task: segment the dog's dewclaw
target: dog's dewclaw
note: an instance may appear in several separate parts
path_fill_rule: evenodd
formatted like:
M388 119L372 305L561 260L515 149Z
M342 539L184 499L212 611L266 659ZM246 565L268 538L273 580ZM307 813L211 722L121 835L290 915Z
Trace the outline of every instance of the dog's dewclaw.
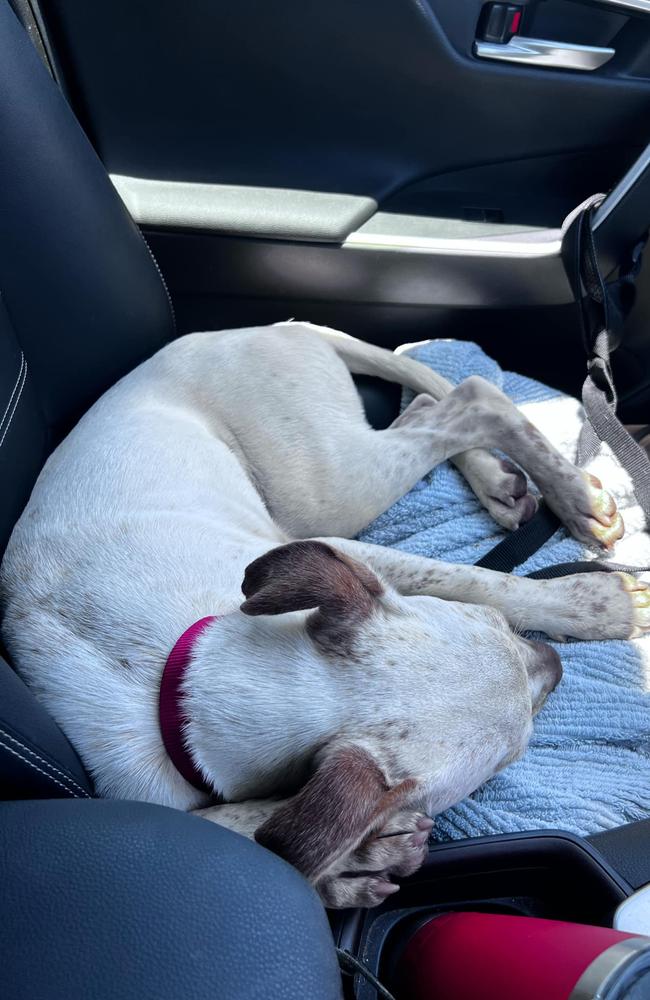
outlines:
M649 585L629 574L621 572L617 574L621 579L625 590L629 595L633 609L631 639L639 638L650 631L650 589Z

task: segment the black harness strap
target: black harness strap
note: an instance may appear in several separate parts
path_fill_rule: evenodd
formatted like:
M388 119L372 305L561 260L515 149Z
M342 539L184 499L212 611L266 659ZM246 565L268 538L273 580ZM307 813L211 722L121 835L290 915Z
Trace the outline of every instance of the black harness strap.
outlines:
M614 572L620 569L617 565L603 563L596 561L577 561L553 565L527 574L527 578L543 580L548 579L554 579L575 574L581 574L595 572Z
M542 500L536 514L527 522L504 538L475 564L480 567L506 573L512 572L516 566L520 565L541 548L561 526L560 520Z

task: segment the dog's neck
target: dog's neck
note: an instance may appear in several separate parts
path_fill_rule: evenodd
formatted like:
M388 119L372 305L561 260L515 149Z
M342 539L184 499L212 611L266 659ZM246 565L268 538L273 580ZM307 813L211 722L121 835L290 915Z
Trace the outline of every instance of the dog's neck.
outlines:
M196 759L209 774L216 790L229 801L268 795L304 780L306 769L316 750L342 729L349 706L339 684L343 666L319 654L304 630L304 611L275 617L250 618L238 611L212 622L197 642L184 684L187 711L190 721L187 728L188 742Z

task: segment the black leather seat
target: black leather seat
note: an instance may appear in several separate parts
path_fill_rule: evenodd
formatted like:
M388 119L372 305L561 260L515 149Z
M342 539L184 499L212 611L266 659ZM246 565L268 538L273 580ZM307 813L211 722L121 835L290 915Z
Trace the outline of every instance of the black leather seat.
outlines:
M0 556L47 455L88 406L108 387L175 334L172 306L154 260L59 90L47 74L25 32L5 1L0 7L0 323ZM18 680L0 664L0 796L37 794L66 795L79 784L87 795L90 784L63 738L25 690L18 696ZM55 766L66 776L54 780Z
M216 826L172 810L135 803L103 802L93 799L92 783L68 741L5 661L0 659L0 946L0 995L7 1000L136 998L293 997L333 1000L341 994L340 978L329 925L316 895L296 871L262 848ZM85 136L6 1L0 0L0 556L46 457L70 427L106 388L175 335L173 309L157 266Z
M340 979L331 935L322 906L299 874L278 858L230 831L174 810L128 802L7 802L0 808L0 949L0 996L5 1000L274 1000L333 1000L340 997Z

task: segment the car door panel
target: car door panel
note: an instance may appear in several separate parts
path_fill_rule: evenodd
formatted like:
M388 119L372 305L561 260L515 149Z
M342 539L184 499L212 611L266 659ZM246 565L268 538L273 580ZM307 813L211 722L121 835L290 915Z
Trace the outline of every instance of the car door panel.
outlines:
M195 0L180 6L172 0L111 0L89 4L84 0L49 0L43 6L64 59L71 96L109 171L128 176L344 193L383 200L415 182L470 166L621 146L620 166L629 164L648 137L644 119L650 105L648 82L609 74L582 74L507 67L478 60L452 44L439 19L462 19L470 49L481 5L479 0L435 0L433 8L418 0L287 0L274 4L243 0L233 4ZM595 156L582 188L587 194L599 187L599 156Z
M590 74L477 59L474 49L484 6L481 0L283 0L279 3L151 0L43 0L40 5L65 91L125 200L158 255L177 307L181 330L292 315L326 321L388 345L416 335L474 335L503 362L540 375L526 342L544 329L550 362L542 373L567 388L578 388L580 346L570 292L559 254L558 228L567 212L589 194L610 189L647 143L650 102L650 21L613 3L521 0L525 35L614 48L614 57Z

